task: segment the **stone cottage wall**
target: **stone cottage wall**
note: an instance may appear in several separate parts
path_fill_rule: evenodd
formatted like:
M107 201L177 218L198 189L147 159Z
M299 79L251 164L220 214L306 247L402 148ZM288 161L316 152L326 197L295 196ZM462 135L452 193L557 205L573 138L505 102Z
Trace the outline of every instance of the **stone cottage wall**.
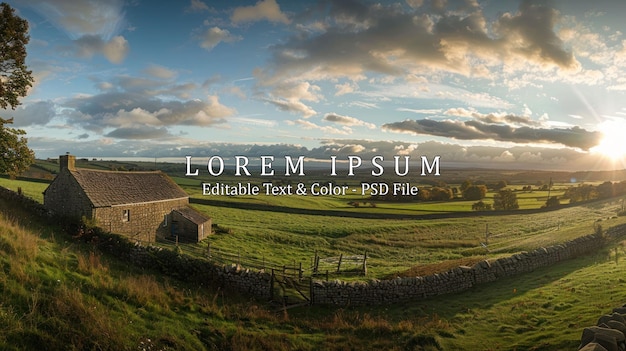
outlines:
M50 211L59 216L68 217L74 217L79 219L83 216L90 219L92 216L92 210L91 203L78 183L67 170L62 170L57 176L44 193L44 206Z
M164 237L170 235L171 225L171 218L170 214L172 209L184 207L188 205L188 199L180 199L156 202L115 206L98 208L94 209L94 213L93 218L95 218L99 227L106 231L125 235L132 239L150 242L154 242L157 236ZM128 221L124 221L124 210L129 211Z

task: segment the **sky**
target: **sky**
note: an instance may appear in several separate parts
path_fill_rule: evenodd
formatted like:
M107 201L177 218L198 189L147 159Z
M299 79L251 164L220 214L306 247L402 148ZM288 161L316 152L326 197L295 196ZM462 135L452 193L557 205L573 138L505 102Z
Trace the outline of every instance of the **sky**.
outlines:
M17 109L0 112L3 118L14 117L14 127L27 131L28 143L38 158L55 158L68 152L80 157L113 158L136 157L181 159L190 154L195 158L272 155L278 158L288 155L324 160L335 154L340 160L356 154L365 160L379 154L390 160L396 155L440 157L442 167L451 166L527 169L592 170L626 168L626 146L622 141L626 123L626 2L602 0L586 1L407 0L374 2L349 0L291 1L269 0L254 1L40 0L7 1L30 25L27 64L36 81Z

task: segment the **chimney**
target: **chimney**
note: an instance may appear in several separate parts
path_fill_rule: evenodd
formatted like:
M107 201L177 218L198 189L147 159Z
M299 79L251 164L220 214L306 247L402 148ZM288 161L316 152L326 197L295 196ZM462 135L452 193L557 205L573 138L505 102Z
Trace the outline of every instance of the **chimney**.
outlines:
M60 171L64 171L62 170L67 169L70 171L74 171L76 169L75 166L75 156L68 153L65 155L60 155L59 157Z

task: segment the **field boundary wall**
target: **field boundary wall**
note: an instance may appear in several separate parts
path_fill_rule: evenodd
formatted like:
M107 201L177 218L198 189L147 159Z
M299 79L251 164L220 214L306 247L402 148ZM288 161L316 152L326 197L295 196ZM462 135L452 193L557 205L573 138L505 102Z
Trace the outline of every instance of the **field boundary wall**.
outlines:
M524 252L493 260L484 260L471 267L467 266L460 266L441 273L420 277L406 277L387 280L373 280L365 282L349 282L337 280L329 281L313 281L311 285L311 304L319 304L341 306L381 305L395 303L408 300L419 300L441 295L462 292L480 284L492 282L528 272L596 251L603 247L608 237L618 237L626 234L626 225L621 225L608 229L603 235L593 234L581 237L561 244L537 249L530 252Z
M626 235L626 224L607 229L603 235L594 234L585 236L560 244L493 260L484 260L471 267L461 266L441 273L420 277L407 277L388 280L375 280L355 282L349 282L338 280L325 281L311 279L310 284L310 304L317 305L352 306L392 304L408 300L421 300L440 295L462 292L480 284L487 283L532 271L538 268L550 266L559 262L597 251L605 245L607 238ZM235 290L262 299L270 299L273 295L273 275L265 270L242 269L239 265L226 266L213 263L203 259L180 254L175 251L154 246L133 243L124 237L104 232L98 228L92 229L80 227L67 230L71 235L82 235L104 251L121 258L139 267L157 270L165 274L201 285L213 285ZM50 217L45 208L37 202L0 186L0 197L10 201L20 203L34 214L48 217L53 223L60 223L60 219Z

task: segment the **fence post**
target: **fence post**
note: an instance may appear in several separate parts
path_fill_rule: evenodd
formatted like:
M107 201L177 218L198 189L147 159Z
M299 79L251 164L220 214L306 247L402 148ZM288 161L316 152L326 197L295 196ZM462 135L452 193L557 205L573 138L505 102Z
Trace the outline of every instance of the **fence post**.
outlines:
M316 254L314 266L314 273L316 273L317 275L319 268L320 256Z
M275 278L274 273L274 269L271 270L270 285L270 300L273 300L274 298L274 284Z
M302 264L300 261L299 266L299 280L302 280L303 276Z
M340 273L340 269L343 257L343 254L340 254L338 265L337 269L337 273Z
M310 277L310 282L309 286L310 292L310 299L309 303L310 305L314 305L314 290L313 277Z
M211 244L208 240L207 242L207 257L210 258L211 256Z
M363 275L366 276L367 274L367 251L365 251L363 261Z

